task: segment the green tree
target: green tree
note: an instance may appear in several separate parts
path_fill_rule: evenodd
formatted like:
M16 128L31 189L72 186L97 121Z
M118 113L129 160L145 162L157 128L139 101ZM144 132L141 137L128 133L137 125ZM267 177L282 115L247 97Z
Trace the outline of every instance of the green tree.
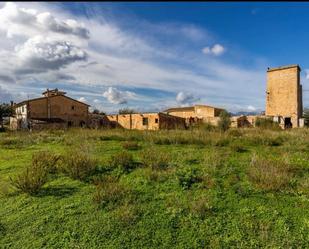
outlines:
M229 129L231 124L230 115L227 111L226 112L225 110L221 112L219 116L220 120L219 118L218 127L219 129L224 132L228 130Z
M2 103L1 105L0 103L0 121L1 129L3 129L3 118L6 117L12 116L14 112L12 107L11 105L6 103Z
M127 108L122 108L124 109L119 109L119 114L132 114L137 112L133 109Z

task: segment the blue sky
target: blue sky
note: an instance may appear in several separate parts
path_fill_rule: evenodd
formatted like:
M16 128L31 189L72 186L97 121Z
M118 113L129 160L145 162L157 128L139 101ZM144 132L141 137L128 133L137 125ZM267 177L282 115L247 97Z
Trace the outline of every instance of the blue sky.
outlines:
M302 67L301 82L305 90L309 90L309 79L307 75L309 64L306 54L309 38L307 30L309 3L242 3L188 3L184 2L150 3L88 3L84 2L72 3L0 3L0 100L5 101L12 99L16 101L39 96L44 89L57 87L66 91L72 96L88 103L93 107L111 113L125 107L130 107L142 111L159 111L172 106L184 106L198 103L218 106L233 111L263 111L265 106L266 68L290 64L298 64ZM309 105L309 91L303 93L305 107Z

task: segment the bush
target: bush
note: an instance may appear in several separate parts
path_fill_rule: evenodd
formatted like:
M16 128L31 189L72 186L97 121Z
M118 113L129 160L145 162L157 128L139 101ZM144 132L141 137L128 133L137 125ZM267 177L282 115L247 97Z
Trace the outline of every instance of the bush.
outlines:
M65 173L69 175L71 178L79 180L84 180L88 177L93 174L96 168L96 165L97 161L88 154L90 153L86 151L88 150L78 149L74 149L72 150L68 150L64 156L63 159L60 170Z
M269 138L265 139L265 145L272 146L279 146L283 144L284 140L284 138L282 137L278 137L280 136L273 138Z
M197 124L194 126L194 130L195 128L198 129L199 129L199 130L208 132L209 131L215 131L216 129L216 127L209 122L205 122Z
M42 167L45 167L49 174L50 173L56 173L57 169L57 164L58 162L61 158L61 156L53 153L49 151L40 151L32 155L32 160L34 164L42 164Z
M231 150L235 152L242 153L247 151L247 149L243 146L241 144L235 143L237 144L232 144L231 146Z
M147 167L149 167L153 170L161 170L166 169L169 165L170 161L170 157L165 153L155 149L151 148L144 150L141 154L141 160L143 165Z
M224 132L227 131L230 127L231 122L230 118L230 114L224 110L224 111L221 112L219 116L220 118L218 124L218 126L219 130Z
M129 192L127 188L126 188L118 182L117 178L112 176L107 176L100 179L95 182L96 188L96 189L93 195L93 200L98 206L103 207L108 206L113 207L123 202L125 198L128 194Z
M248 169L248 174L250 181L256 185L259 188L264 190L277 191L281 190L287 186L292 178L293 174L291 168L287 163L278 161L273 161L265 159L260 158L255 155L252 158L249 170Z
M116 154L112 155L109 161L109 163L112 168L116 168L122 171L123 172L128 172L132 169L133 169L135 165L134 163L133 156L129 153L125 151L121 151Z
M200 198L198 198L198 199L191 202L190 201L189 208L190 212L195 215L201 218L205 218L205 217L208 212L213 210L213 207L211 203L207 197L203 196Z
M124 142L122 145L123 148L129 150L138 150L140 147L138 143L134 141L126 141L128 142Z
M54 154L48 151L40 151L32 155L32 164L29 166L20 174L14 179L10 178L12 185L23 192L31 194L36 194L47 181L48 175L49 172L53 172L58 161L60 156Z
M124 137L117 135L111 135L107 136L103 135L105 136L101 136L98 138L102 141L124 141L125 139Z
M178 169L176 173L178 181L180 185L183 189L189 189L193 184L201 181L201 178L199 177L199 173L198 169L190 167L183 167L179 169Z
M272 119L268 118L260 118L258 117L255 122L255 126L259 128L266 129L277 130L281 130L281 129L278 123L273 121Z

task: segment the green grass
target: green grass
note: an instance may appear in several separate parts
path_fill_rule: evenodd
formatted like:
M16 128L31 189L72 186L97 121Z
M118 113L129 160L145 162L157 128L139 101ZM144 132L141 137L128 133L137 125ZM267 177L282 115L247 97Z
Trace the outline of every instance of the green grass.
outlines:
M202 129L190 131L163 131L147 132L119 130L85 130L74 129L67 131L20 133L0 133L0 248L177 248L309 248L309 129L296 129L288 131L278 131L255 129L232 130L224 133ZM34 153L42 150L64 155L76 148L87 147L86 153L96 161L96 171L82 180L74 180L67 174L61 171L49 174L47 183L34 196L23 193L13 187L10 182L10 178L14 178L30 165ZM133 155L134 165L126 170L119 170L118 166L111 162L123 152ZM136 149L128 149L123 146L134 141L139 144ZM274 178L267 175L268 168Z

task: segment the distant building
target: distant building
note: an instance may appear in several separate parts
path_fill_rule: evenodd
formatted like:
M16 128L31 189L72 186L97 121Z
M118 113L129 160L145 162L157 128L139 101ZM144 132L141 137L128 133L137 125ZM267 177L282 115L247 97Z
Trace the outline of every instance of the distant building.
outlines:
M217 122L218 124L220 113L225 110L220 108L204 105L193 105L195 106L186 107L182 107L170 108L164 111L165 112L170 115L185 118L188 125L198 122L207 122L217 126Z
M296 127L301 127L303 122L302 117L303 112L302 95L302 86L300 83L300 69L299 65L290 65L274 68L268 68L267 73L267 79L266 102L266 107L265 116L272 117L274 121L278 122L283 128Z
M66 93L57 89L49 90L48 88L47 91L43 92L43 97L26 100L14 105L15 113L15 117L11 117L10 123L11 129L16 129L46 127L48 126L52 128L60 127L81 126L86 126L88 121L88 111L89 105L69 97L65 95Z
M149 130L172 129L182 129L186 128L185 123L185 119L183 118L170 115L163 113L136 113L132 114L123 114L107 115L108 120L109 120L113 127L121 127L126 129L145 130Z

